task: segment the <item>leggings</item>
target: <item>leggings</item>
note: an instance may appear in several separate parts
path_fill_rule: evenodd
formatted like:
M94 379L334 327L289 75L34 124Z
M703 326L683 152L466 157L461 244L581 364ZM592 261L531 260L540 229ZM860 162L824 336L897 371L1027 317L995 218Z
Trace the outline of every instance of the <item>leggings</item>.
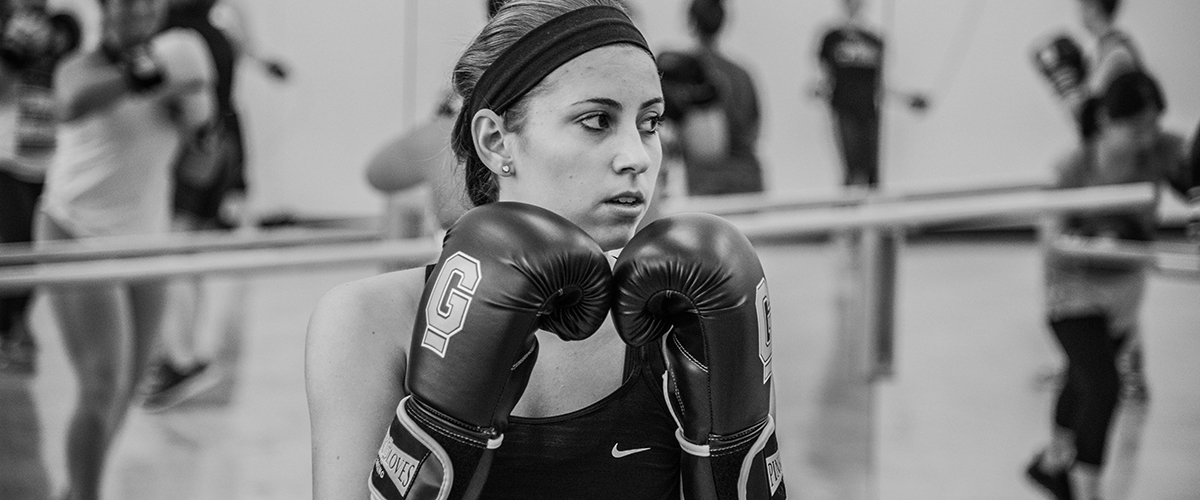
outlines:
M21 180L4 171L0 171L0 243L27 243L32 241L32 228L36 206L44 184ZM0 334L6 334L15 326L15 322L23 320L32 295L30 291L0 292Z
M842 112L834 110L834 117L844 169L844 185L875 187L879 184L879 160L880 132L879 115L874 112Z
M1067 358L1067 376L1058 398L1055 410L1055 424L1074 433L1077 462L1099 467L1103 465L1109 429L1117 406L1120 384L1120 377L1117 369L1116 358L1125 337L1114 338L1109 331L1108 318L1102 315L1090 315L1056 320L1051 322L1051 327Z

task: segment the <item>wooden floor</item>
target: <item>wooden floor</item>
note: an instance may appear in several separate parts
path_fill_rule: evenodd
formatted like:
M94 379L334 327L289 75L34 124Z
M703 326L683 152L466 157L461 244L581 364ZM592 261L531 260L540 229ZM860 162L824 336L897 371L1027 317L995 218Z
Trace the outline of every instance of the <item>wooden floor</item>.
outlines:
M914 244L901 250L898 277L895 375L872 384L848 362L861 354L864 339L837 333L845 328L842 301L857 292L844 278L845 262L830 244L760 247L773 298L779 433L790 497L806 499L1042 499L1020 476L1026 461L1048 436L1052 392L1039 378L1057 367L1058 355L1041 317L1040 259L1031 244L961 241ZM269 275L249 278L245 305L248 312L242 342L226 348L224 357L233 376L207 399L161 415L134 411L113 454L105 488L110 499L293 499L310 497L309 437L303 378L303 337L308 316L317 298L336 284L372 274L373 268L354 268L289 275ZM1200 499L1200 391L1195 366L1200 350L1200 283L1154 278L1142 314L1153 400L1148 411L1124 411L1112 448L1110 499ZM49 484L58 492L63 482L64 429L75 384L44 302L34 308L34 326L43 346L40 374L33 380L0 378L0 499L21 499L12 485L37 479L36 467L22 467L17 451L41 447Z

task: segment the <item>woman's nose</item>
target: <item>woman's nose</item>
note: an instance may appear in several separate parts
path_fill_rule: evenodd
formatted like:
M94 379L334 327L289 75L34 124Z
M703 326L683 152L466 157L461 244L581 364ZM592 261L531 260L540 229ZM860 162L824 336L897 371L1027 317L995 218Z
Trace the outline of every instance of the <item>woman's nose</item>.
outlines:
M618 138L617 150L613 160L613 168L619 173L633 173L640 174L645 172L650 168L651 158L643 137L640 131L635 126L633 131L620 134Z

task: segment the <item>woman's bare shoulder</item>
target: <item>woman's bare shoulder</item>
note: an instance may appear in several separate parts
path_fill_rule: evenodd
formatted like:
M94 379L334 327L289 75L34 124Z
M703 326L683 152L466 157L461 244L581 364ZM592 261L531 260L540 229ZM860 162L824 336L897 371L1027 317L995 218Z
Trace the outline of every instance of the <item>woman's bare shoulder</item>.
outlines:
M310 318L308 330L310 359L314 351L331 354L340 351L347 355L384 348L390 352L397 348L401 357L407 346L421 293L424 285L424 268L416 268L383 274L341 284L328 291L318 302Z
M422 292L424 283L424 268L416 268L377 275L341 284L328 291L318 302L314 314L328 315L341 321L351 324L371 324L388 321L413 312Z

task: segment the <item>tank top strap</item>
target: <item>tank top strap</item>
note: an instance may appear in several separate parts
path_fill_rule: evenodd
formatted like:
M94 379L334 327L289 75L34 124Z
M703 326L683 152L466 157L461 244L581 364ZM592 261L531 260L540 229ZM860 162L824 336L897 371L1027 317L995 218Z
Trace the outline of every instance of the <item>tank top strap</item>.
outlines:
M622 380L627 381L632 377L637 376L641 371L641 367L643 366L644 348L637 348L627 345L625 351Z
M623 380L627 381L632 377L644 375L648 375L650 380L657 380L666 371L666 364L661 351L660 340L638 347L627 346L625 353Z

